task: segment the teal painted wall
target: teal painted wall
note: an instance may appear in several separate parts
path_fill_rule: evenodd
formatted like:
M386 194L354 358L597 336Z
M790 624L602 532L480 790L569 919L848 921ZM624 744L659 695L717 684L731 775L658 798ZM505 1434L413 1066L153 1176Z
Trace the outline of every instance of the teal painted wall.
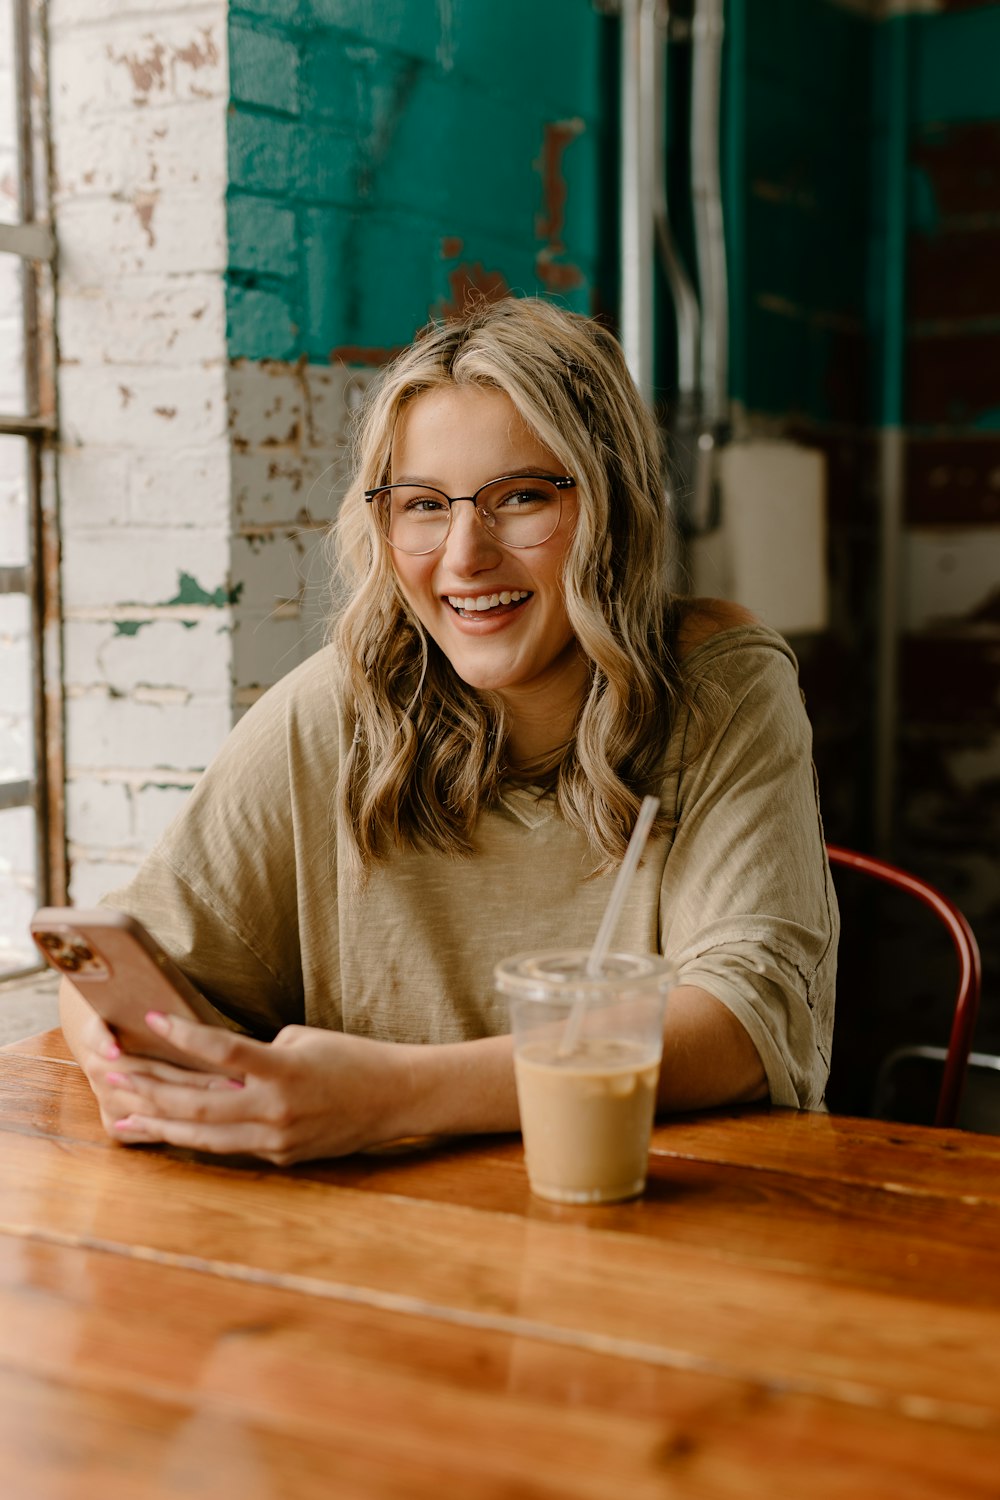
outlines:
M910 16L909 23L913 36L913 58L911 119L918 128L934 123L996 119L1000 116L1000 5L993 3L974 10L957 10L951 13Z
M964 378L958 350L941 373L956 387L949 406L934 400L932 371L918 371L908 406L906 366L926 351L920 343L923 299L908 296L914 234L953 236L946 200L957 171L983 178L982 211L997 215L1000 185L994 145L982 132L1000 118L1000 4L988 3L873 21L828 0L728 0L724 175L731 286L731 391L750 411L846 423L971 422L984 430L1000 426L1000 400L992 407L982 378ZM986 248L962 245L950 262L952 275L981 284ZM966 346L975 363L987 354L986 336L1000 314L982 287L981 341ZM949 275L949 251L917 246L917 273Z
M908 320L903 403L911 428L1000 433L1000 57L1000 4L991 3L974 10L912 17L909 21L908 198Z
M731 298L731 394L751 410L847 420L858 417L864 382L872 25L866 18L826 0L728 0L723 167Z
M557 295L570 307L589 312L614 293L600 290L613 256L614 208L601 198L612 100L605 80L607 21L585 0L376 0L240 0L230 11L228 348L231 357L379 362L431 315L460 300L468 286Z
M578 0L239 0L230 13L228 342L231 357L379 362L428 317L460 302L467 287L556 295L579 310L614 310L616 297L617 22ZM1000 3L876 23L830 0L728 0L723 167L731 286L731 392L750 410L840 424L899 420L906 395L887 362L905 297L907 256L898 227L933 238L946 211L933 163L961 151L962 131L999 119ZM894 36L905 35L903 158L889 106ZM991 428L1000 407L972 393L957 398L953 415ZM670 310L660 287L661 385L668 394L673 380Z

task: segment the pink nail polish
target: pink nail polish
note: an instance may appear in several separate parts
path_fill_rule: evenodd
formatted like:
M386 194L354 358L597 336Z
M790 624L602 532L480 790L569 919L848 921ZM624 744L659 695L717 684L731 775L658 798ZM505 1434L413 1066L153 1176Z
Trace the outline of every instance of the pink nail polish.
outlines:
M229 1086L236 1089L240 1089L244 1088L244 1084L242 1081L230 1078L227 1082Z
M114 1060L121 1056L121 1049L115 1041L111 1040L102 1048L102 1055L109 1060Z
M105 1075L106 1081L114 1085L127 1085L128 1079L122 1074L115 1072L109 1072Z
M166 1034L169 1028L168 1020L165 1014L151 1009L145 1016L146 1022L150 1029L162 1035Z
M132 1128L132 1117L128 1116L115 1121L114 1128L120 1131L124 1131Z

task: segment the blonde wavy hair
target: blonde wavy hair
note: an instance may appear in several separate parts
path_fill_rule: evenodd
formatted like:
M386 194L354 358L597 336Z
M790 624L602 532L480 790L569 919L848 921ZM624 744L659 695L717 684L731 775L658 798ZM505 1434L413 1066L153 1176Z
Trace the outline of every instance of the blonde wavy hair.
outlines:
M354 474L334 528L333 547L344 600L333 621L346 713L356 726L337 789L343 849L358 878L395 848L428 848L454 855L471 853L471 836L480 810L495 803L510 772L505 750L507 729L502 699L464 684L408 607L398 586L389 548L362 493L390 480L390 450L401 409L422 392L450 385L498 390L508 397L528 427L577 481L578 519L564 567L565 608L580 647L591 664L590 683L572 740L533 774L552 783L562 818L585 835L595 853L595 870L604 870L621 858L643 794L657 786L670 724L683 695L676 660L677 606L667 584L671 529L664 501L659 433L628 372L619 344L599 323L537 299L507 298L474 306L458 320L425 328L368 389L355 431Z

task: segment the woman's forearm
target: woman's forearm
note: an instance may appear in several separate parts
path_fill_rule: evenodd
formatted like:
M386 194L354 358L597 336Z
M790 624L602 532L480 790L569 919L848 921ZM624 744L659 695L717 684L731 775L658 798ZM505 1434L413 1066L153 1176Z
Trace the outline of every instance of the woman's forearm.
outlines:
M467 1042L425 1046L402 1044L396 1050L402 1085L398 1096L400 1135L428 1135L518 1131L519 1115L514 1079L512 1037L506 1035Z
M669 995L664 1036L664 1048L658 1091L658 1108L666 1113L767 1099L768 1083L762 1061L748 1033L732 1013L710 993L696 986L679 986Z
M519 1124L510 1036L435 1046L404 1046L399 1051L403 1087L395 1097L401 1134L410 1135L517 1131ZM761 1099L767 1096L767 1079L755 1046L737 1019L710 993L693 986L680 986L671 994L668 1004L658 1098L660 1111L672 1112Z
M517 1131L519 1120L510 1035L441 1045L398 1044L295 1025L283 1029L271 1044L258 1042L223 1029L151 1014L146 1023L198 1063L210 1065L216 1072L198 1072L119 1056L110 1033L69 983L60 997L63 1023L70 1046L94 1087L106 1128L120 1141L161 1141L205 1151L250 1152L279 1164L341 1154L402 1137ZM766 1096L766 1081L756 1050L735 1018L708 993L688 986L675 991L668 1005L659 1096L661 1110L694 1109Z

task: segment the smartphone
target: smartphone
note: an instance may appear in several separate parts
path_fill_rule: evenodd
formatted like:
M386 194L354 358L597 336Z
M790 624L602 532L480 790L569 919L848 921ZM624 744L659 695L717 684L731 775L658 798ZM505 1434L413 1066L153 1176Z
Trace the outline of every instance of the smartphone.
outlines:
M204 1071L217 1071L208 1065L195 1063L164 1039L156 1037L144 1023L149 1009L210 1024L220 1023L209 1005L145 927L130 915L108 908L86 909L40 908L30 922L30 932L45 961L67 978L108 1025L125 1054L157 1058Z

